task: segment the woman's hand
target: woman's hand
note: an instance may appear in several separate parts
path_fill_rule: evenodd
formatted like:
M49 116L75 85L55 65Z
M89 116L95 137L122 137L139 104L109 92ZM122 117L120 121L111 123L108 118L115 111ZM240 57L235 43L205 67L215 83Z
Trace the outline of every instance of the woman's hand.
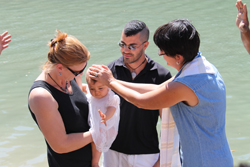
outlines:
M4 33L0 35L0 55L2 51L3 50L9 46L8 44L11 40L10 37L11 39L11 35L6 36L8 33L8 31L4 32Z
M91 79L97 80L97 81L102 83L108 86L109 86L110 83L115 80L112 74L112 73L108 67L103 65L92 65L88 70L90 71L88 71L90 75L89 75Z

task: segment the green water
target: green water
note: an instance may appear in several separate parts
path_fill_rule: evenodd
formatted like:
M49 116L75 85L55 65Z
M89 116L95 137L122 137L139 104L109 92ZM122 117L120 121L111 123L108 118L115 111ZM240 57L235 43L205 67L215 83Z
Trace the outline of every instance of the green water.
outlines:
M87 0L58 1L40 0L41 1L15 0L6 1L0 0L0 33L8 30L12 36L12 41L8 49L4 50L0 58L0 138L0 167L42 167L47 166L45 142L41 133L29 114L27 106L27 97L29 89L36 77L40 74L41 70L40 66L45 62L48 49L47 42L54 37L56 29L66 32L77 37L81 42L85 44L91 53L91 58L88 65L95 64L105 64L117 58L121 55L117 44L120 38L121 32L124 26L128 21L136 19L144 21L148 26L150 30L150 44L146 52L149 56L170 70L174 76L177 70L166 66L166 62L162 58L157 55L157 48L154 44L152 38L154 32L160 25L177 18L189 18L200 33L201 41L201 45L200 49L205 57L218 68L225 82L227 90L227 103L226 130L231 149L234 150L233 155L236 166L241 162L250 162L250 131L249 133L250 119L250 100L249 96L250 92L250 70L248 70L250 63L250 57L241 43L239 31L235 25L235 21L237 10L235 6L236 0L229 0L225 1L217 0L157 0L153 1L139 0L136 1L132 0L123 1L117 0L105 0L101 1Z

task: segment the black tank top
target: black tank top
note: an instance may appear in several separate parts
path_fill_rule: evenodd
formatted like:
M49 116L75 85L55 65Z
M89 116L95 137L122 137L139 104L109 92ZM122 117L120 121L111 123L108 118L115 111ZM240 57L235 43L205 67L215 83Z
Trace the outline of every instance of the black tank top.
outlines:
M41 87L49 91L54 98L57 102L59 107L58 110L62 118L67 134L81 132L85 132L89 130L88 119L88 114L89 112L88 107L88 103L85 94L81 90L74 79L71 82L73 93L71 94L67 94L60 91L46 82L39 80L34 82L30 90L30 91L36 88ZM49 145L46 140L47 147L47 151L48 161L50 167L91 167L92 154L91 145L90 143L84 147L74 151L67 153L60 154L53 151ZM36 118L34 114L31 110L29 106L28 106L31 114L35 122L37 123Z

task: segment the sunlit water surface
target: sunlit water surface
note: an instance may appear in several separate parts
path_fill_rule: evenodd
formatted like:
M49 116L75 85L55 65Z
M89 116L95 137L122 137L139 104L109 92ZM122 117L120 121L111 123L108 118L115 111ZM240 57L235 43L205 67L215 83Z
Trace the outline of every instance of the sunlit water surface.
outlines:
M12 41L9 48L4 50L0 58L0 79L1 83L0 94L0 167L42 167L47 166L46 152L46 148L43 136L31 117L27 107L27 98L28 92L32 83L41 71L41 67L46 60L48 49L47 43L54 35L56 29L66 32L77 37L81 42L85 44L91 53L91 58L88 65L95 64L106 64L117 58L121 55L117 44L120 38L121 32L124 26L128 21L136 19L144 21L148 26L150 30L150 44L146 52L149 56L170 70L173 75L176 74L176 70L167 66L163 58L157 55L157 48L154 44L152 39L154 31L161 25L177 18L189 18L200 33L201 43L200 49L205 57L218 68L225 82L227 90L227 100L226 131L231 150L234 150L233 154L235 165L237 165L241 162L250 162L250 134L249 130L250 124L250 116L249 112L250 104L250 72L249 68L250 62L250 57L242 45L239 32L235 24L235 20L237 12L234 0L220 1L222 0L184 0L180 1L170 0L159 0L153 1L139 0L135 1L131 0L123 1L112 0L94 1L89 0L59 1L40 0L40 1L17 0L5 1L0 1L0 33L8 30L12 36Z

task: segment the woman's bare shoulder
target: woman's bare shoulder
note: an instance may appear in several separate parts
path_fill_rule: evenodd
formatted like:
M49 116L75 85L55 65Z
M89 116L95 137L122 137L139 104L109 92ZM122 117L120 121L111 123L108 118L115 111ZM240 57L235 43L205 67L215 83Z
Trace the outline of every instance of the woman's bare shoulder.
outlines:
M53 107L58 106L58 105L56 101L53 97L48 90L45 89L41 87L37 87L39 88L35 88L30 92L29 99L29 104L31 108L33 108L32 112L34 112L42 110L44 108Z

